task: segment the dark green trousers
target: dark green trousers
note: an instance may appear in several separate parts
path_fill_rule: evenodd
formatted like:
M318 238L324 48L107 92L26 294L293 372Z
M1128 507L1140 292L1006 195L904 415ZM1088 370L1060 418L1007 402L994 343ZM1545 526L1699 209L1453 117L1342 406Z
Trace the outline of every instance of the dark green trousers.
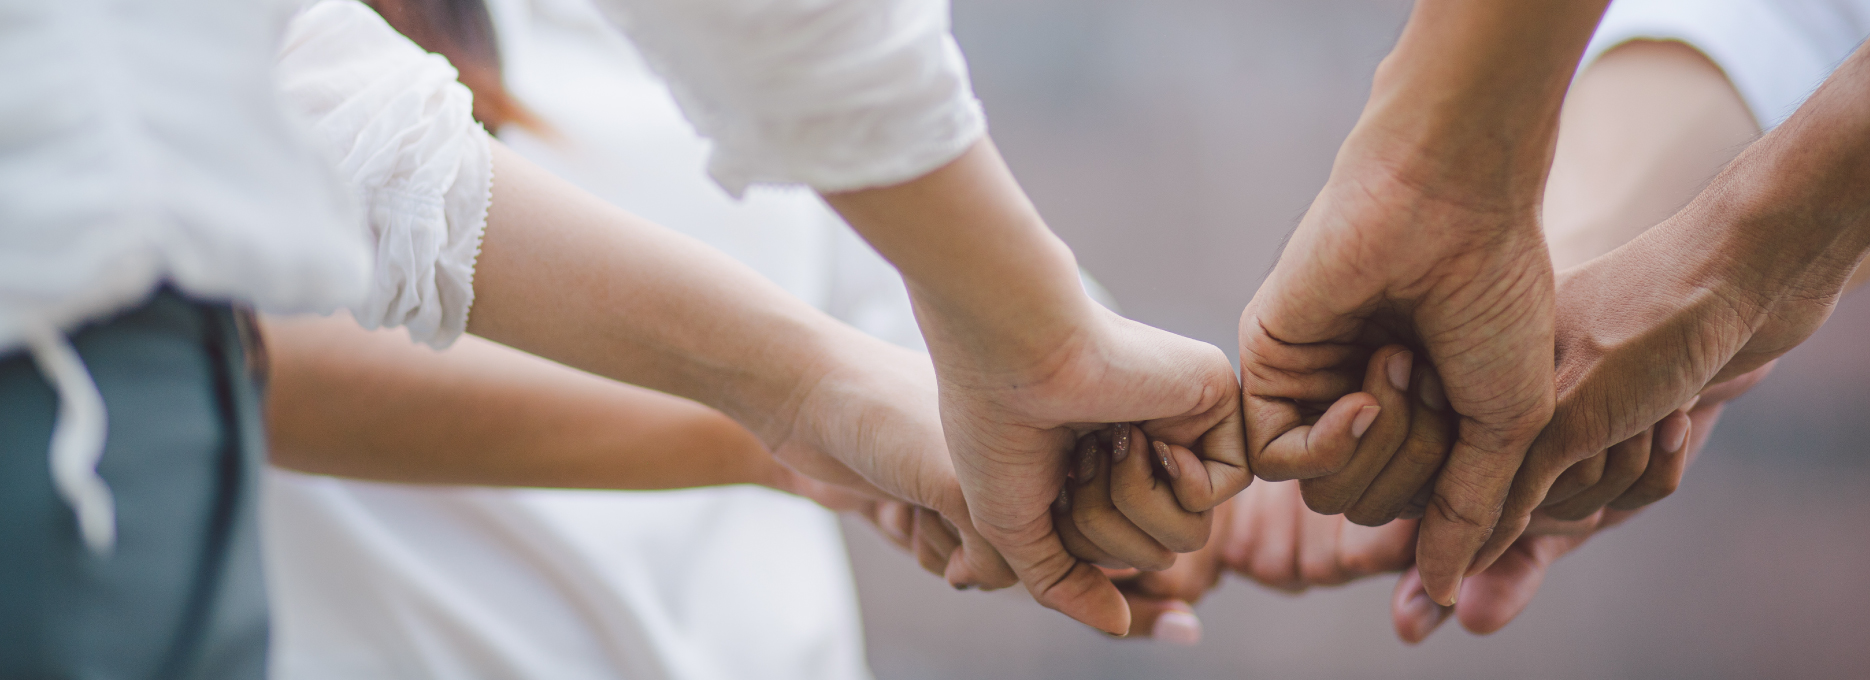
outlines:
M69 337L104 397L108 416L107 447L97 468L115 499L117 538L112 554L95 556L82 541L74 513L54 491L47 453L59 399L25 351L0 355L0 677L6 680L179 678L263 680L268 626L256 512L264 443L258 389L247 363L240 320L228 305L194 302L165 288L139 308L81 329Z

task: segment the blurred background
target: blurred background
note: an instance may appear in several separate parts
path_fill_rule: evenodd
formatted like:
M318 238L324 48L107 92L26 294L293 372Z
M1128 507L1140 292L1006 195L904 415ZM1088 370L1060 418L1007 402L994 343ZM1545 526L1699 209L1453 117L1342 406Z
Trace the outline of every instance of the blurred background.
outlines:
M1419 648L1404 646L1391 633L1388 605L1393 576L1293 598L1232 578L1197 607L1207 638L1192 650L1108 638L1032 604L1022 593L956 593L863 527L847 527L867 628L870 659L879 678L1351 678L1864 678L1870 676L1870 346L1870 294L1847 299L1827 327L1784 360L1772 378L1731 407L1681 491L1624 527L1608 532L1557 563L1539 596L1516 622L1495 636L1475 637L1451 622ZM1001 149L1051 224L1133 318L1215 344L1234 356L1237 317L1327 174L1336 146L1357 118L1375 65L1392 44L1410 6L1405 0L954 0L955 25Z

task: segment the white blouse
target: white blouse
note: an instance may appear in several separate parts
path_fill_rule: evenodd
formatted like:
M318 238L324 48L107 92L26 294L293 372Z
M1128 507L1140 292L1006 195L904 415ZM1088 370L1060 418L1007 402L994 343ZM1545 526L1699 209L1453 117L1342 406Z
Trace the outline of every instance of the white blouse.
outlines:
M328 155L364 210L362 226L375 250L375 270L369 294L351 312L367 328L406 326L414 339L442 349L464 333L473 298L472 275L485 226L492 176L490 140L471 116L472 93L456 81L457 71L442 57L426 52L393 29L370 8L354 0L317 2L292 19L279 52L275 74L283 103L309 123L314 141Z
M1870 33L1870 0L1618 0L1611 5L1594 36L1584 60L1586 64L1610 49L1632 40L1682 41L1703 53L1724 71L1763 130L1771 130L1788 118L1830 74Z
M282 46L279 39L293 0L0 0L0 73L8 74L0 95L0 353L27 345L62 397L52 444L55 485L77 512L88 544L102 552L115 540L109 492L95 472L105 425L101 396L61 334L134 305L165 281L198 298L244 300L270 312L324 311L349 306L366 327L408 325L418 340L443 347L464 330L491 178L486 136L467 118L468 96L443 60L411 52L412 44L365 21L366 8L351 1L316 3L299 16ZM954 159L984 134L984 120L951 35L946 0L608 0L603 7L669 81L687 117L714 143L709 172L732 195L755 183L806 184L824 193L890 185L916 178ZM269 66L277 55L279 87L331 157L322 164L278 102Z
M715 145L708 165L711 176L736 198L752 183L803 184L825 193L893 185L919 177L951 161L985 134L985 117L971 89L964 60L951 35L948 0L597 0L598 7L639 49L650 66L665 79L687 118Z

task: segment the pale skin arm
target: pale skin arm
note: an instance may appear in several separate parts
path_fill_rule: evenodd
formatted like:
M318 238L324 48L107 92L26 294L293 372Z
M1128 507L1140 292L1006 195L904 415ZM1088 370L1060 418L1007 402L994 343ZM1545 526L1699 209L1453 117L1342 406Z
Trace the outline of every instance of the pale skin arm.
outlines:
M401 483L643 490L754 484L805 496L831 509L863 515L893 542L915 554L924 567L940 576L958 540L933 512L898 501L882 499L804 476L775 460L758 438L722 413L695 402L588 374L469 335L442 352L415 344L400 330L367 331L342 314L331 317L266 318L263 323L270 366L268 413L269 453L274 464L304 472Z
M1553 278L1538 215L1564 91L1607 0L1550 0L1504 3L1475 0L1418 1L1397 45L1378 69L1364 113L1340 150L1329 179L1241 320L1242 379L1253 467L1267 479L1305 478L1305 500L1320 512L1342 512L1365 505L1363 522L1396 512L1434 477L1419 550L1426 590L1438 602L1451 602L1494 526L1526 449L1553 412ZM1404 475L1381 476L1395 445L1360 441L1350 426L1376 402L1358 389L1369 352L1393 343L1407 344L1438 372L1458 421L1455 440L1445 465Z
M1071 448L1080 435L1112 423L1137 423L1141 431L1169 446L1178 473L1163 484L1119 499L1116 517L1171 552L1199 549L1208 536L1213 507L1243 488L1251 479L1241 441L1237 381L1219 349L1117 317L1085 296L1069 249L1049 231L988 140L982 140L950 164L902 185L825 196L828 202L904 275L940 381L943 426L976 526L1004 555L1038 602L1117 636L1130 629L1129 612L1119 592L1100 571L1064 550L1049 510L1062 488Z
M788 488L793 473L773 459L756 436L720 412L691 401L605 379L467 335L444 352L413 344L401 331L367 331L342 315L332 317L269 318L263 323L270 360L268 427L272 462L306 472L394 482L609 489L668 489L742 483Z
M654 225L582 192L495 143L493 197L476 272L468 332L598 375L697 401L729 415L790 467L818 479L931 508L959 528L963 540L945 568L952 583L1007 586L1013 577L993 549L974 535L942 438L934 381L924 357L857 332L791 296L741 264L693 240Z

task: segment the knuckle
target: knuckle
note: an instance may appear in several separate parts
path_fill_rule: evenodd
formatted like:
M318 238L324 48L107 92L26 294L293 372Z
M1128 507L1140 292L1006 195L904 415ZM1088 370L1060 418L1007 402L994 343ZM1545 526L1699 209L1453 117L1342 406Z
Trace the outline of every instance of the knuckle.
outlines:
M1444 523L1489 533L1496 524L1500 515L1498 507L1491 510L1469 508L1463 509L1442 494L1438 493L1430 498L1426 512Z

